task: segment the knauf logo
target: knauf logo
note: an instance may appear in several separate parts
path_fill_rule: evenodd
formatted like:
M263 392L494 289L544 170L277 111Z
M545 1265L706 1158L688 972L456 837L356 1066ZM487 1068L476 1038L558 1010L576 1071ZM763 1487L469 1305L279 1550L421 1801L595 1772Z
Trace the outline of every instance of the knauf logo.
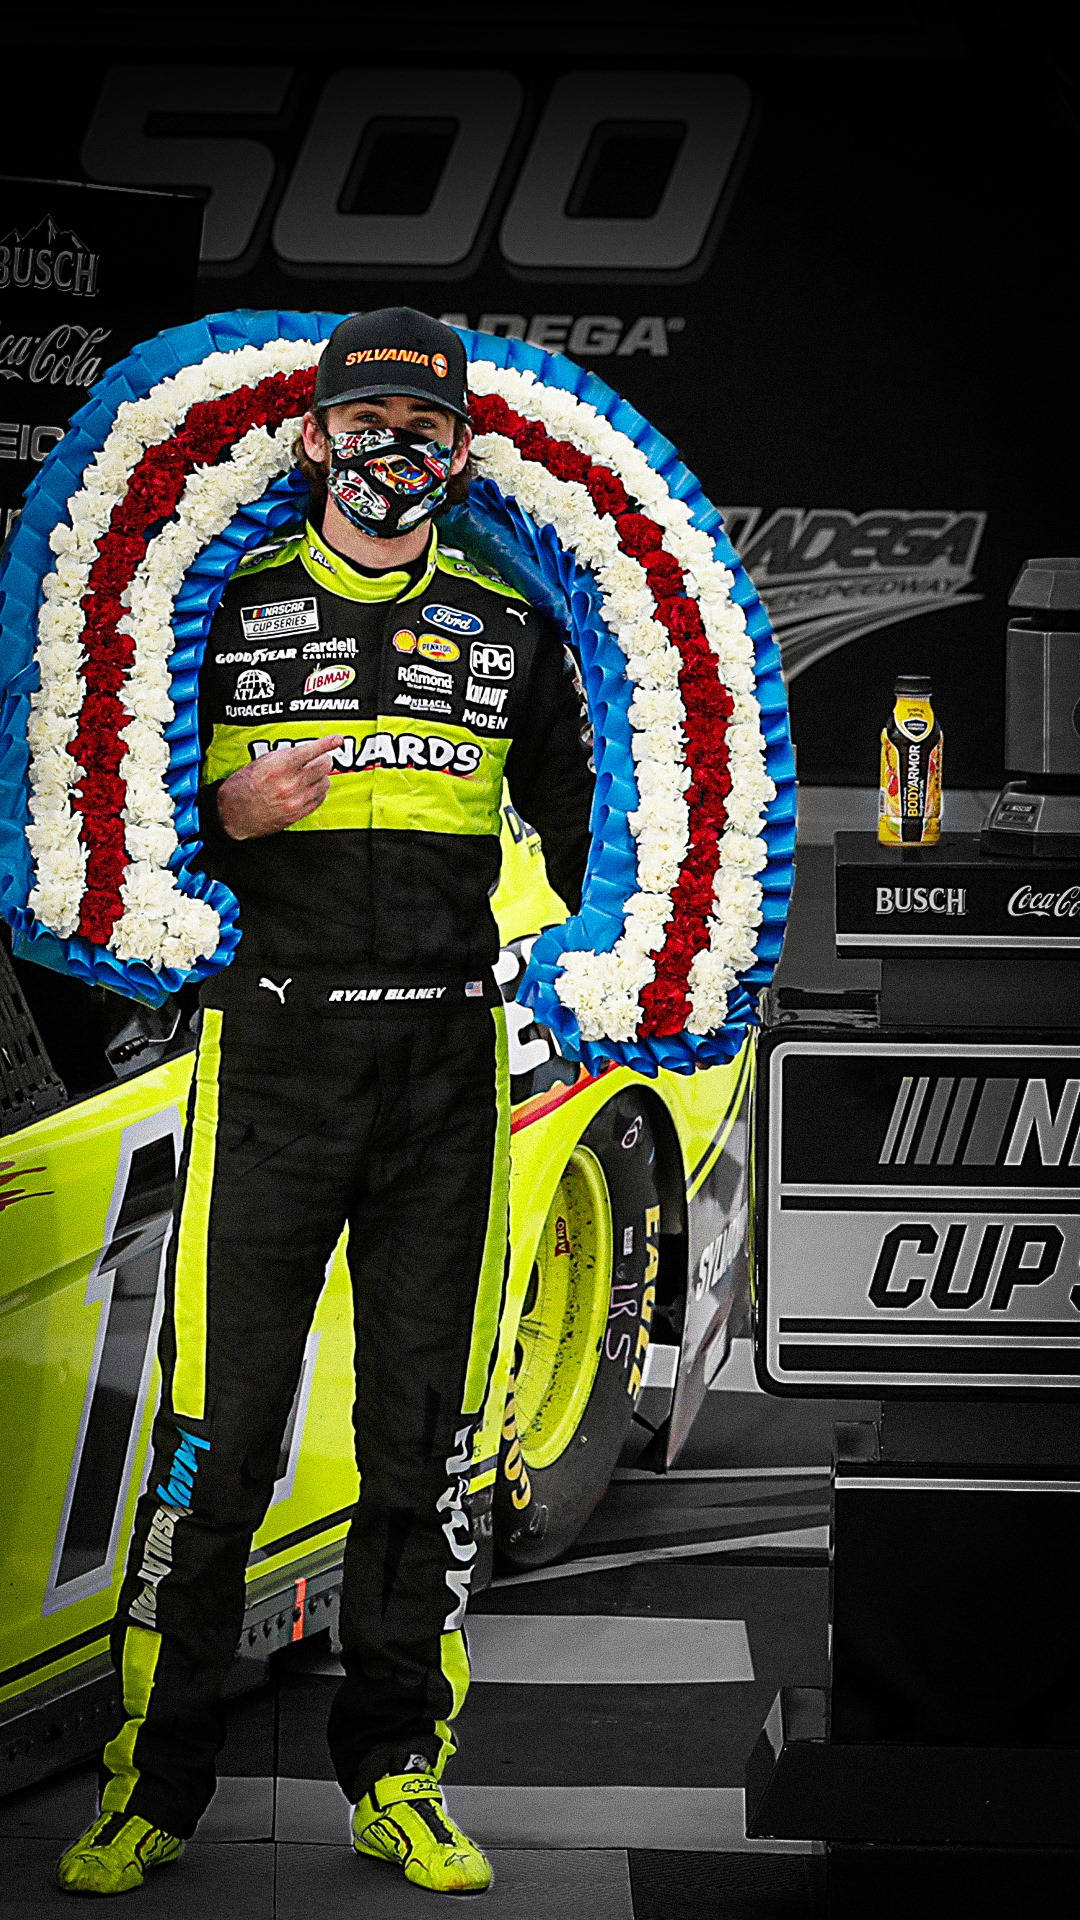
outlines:
M156 1491L168 1504L181 1508L190 1508L194 1479L199 1463L199 1455L196 1450L209 1450L209 1441L190 1434L181 1429L179 1443L175 1452L167 1486L158 1485Z

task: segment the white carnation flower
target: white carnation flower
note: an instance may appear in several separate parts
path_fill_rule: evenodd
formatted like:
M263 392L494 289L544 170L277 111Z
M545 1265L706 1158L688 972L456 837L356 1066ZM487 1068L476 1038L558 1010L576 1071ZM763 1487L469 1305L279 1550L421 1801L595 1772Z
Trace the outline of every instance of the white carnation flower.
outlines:
M767 844L763 838L743 834L733 830L725 830L721 837L720 848L720 861L725 866L752 873L763 870L767 866L768 853Z

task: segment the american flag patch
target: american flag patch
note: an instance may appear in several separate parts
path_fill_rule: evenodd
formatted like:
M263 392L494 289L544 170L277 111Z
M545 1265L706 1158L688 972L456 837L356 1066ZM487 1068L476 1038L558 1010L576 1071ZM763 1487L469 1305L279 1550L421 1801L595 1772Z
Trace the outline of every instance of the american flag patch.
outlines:
M465 996L474 998L483 996L483 983L479 980L470 980L465 983Z

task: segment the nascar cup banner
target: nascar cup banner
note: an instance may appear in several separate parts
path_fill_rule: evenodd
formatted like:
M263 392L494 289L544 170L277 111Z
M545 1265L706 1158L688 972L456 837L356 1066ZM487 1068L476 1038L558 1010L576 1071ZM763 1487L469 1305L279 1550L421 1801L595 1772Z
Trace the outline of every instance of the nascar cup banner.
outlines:
M779 656L765 610L699 485L671 444L608 386L561 355L465 330L479 479L445 531L561 622L580 664L597 745L593 841L581 913L537 939L519 996L590 1071L612 1058L652 1074L731 1058L778 959L793 876L794 773ZM302 514L306 487L292 460L299 420L310 403L319 354L339 315L240 312L166 332L136 351L101 383L37 479L0 571L0 601L9 677L0 718L0 776L8 801L0 859L2 905L23 954L152 1002L229 962L239 939L235 897L190 865L197 851L198 673L212 616L241 555Z
M65 431L69 419L107 367L126 356L138 339L191 313L203 211L198 197L41 180L0 180L0 497L0 536L5 535L18 517L25 489Z
M1080 1047L894 1036L888 1040L787 1038L781 1030L766 1042L759 1141L765 1167L758 1194L759 1350L771 1391L841 1393L853 1397L946 1390L958 1394L1077 1393L1080 1384ZM815 1274L813 1301L808 1305L806 1272Z

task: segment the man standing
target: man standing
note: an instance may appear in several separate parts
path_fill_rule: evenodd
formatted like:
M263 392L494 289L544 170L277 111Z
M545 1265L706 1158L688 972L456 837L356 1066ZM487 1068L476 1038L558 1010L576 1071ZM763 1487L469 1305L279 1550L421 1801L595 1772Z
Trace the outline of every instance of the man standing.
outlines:
M346 1223L356 1331L355 1445L362 1486L345 1548L340 1624L344 1673L327 1729L336 1775L351 1803L353 1848L397 1864L414 1883L449 1893L486 1888L490 1863L447 1814L439 1784L470 1673L462 1628L475 1550L465 1506L473 1439L488 1393L507 1265L508 1083L504 1016L491 971L499 943L488 901L498 875L502 786L540 833L551 883L576 911L586 862L592 781L580 735L581 709L557 633L513 591L440 546L432 515L468 481L466 353L453 330L409 308L348 317L327 342L301 440L314 508L304 534L255 555L232 578L214 622L201 678L203 857L239 898L242 937L233 966L206 984L168 1267L161 1340L162 1396L111 1643L123 1690L123 1721L103 1752L101 1814L58 1863L58 1883L70 1891L121 1892L142 1884L145 1867L177 1858L211 1797L223 1725L219 1694L240 1634L250 1539L266 1513L308 1330L332 1251Z

